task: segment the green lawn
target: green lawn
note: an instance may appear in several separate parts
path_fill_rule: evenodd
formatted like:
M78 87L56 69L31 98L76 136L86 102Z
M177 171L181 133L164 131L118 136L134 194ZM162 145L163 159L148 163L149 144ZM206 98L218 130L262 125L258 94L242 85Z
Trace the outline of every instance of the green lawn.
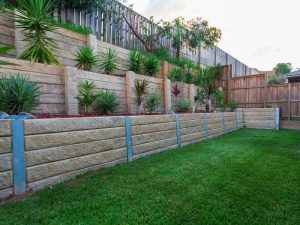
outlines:
M144 224L211 224L215 225L220 224L263 224L300 224L300 132L284 130L278 131L270 131L250 129L244 129L215 139L192 145L180 149L159 154L130 163L82 176L65 184L61 184L33 195L24 200L10 202L0 206L0 224L16 225L21 224L59 224L64 225L131 224L135 225Z

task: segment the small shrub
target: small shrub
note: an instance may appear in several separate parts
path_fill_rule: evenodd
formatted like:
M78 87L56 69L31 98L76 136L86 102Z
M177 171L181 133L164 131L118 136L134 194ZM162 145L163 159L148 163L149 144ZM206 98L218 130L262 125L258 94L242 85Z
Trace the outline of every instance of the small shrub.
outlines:
M138 113L142 112L141 111L141 108L142 104L146 98L146 97L148 93L148 88L149 82L145 80L141 81L137 80L135 80L135 84L133 89L135 97L135 100L138 107Z
M183 79L184 74L183 76L184 73L182 68L179 68L176 67L172 68L169 74L169 79L172 81L176 81L180 82L184 80Z
M175 84L172 88L172 92L175 97L177 97L181 92L177 84Z
M149 54L144 60L143 64L144 66L144 70L145 74L152 76L154 76L159 72L160 68L160 62L155 55L151 54Z
M275 75L270 76L268 82L270 84L281 84L285 83L285 79L282 75L278 75L274 74Z
M138 50L134 50L130 52L129 57L129 70L134 72L138 74L142 74L143 70L143 67L144 57Z
M146 107L149 109L150 113L153 113L157 107L159 107L161 104L161 97L159 93L155 91L156 92L153 92L147 97L146 102Z
M104 70L105 73L109 75L118 70L117 57L117 56L114 51L113 51L110 47L107 52L102 54L101 56L100 63L99 65L100 69Z
M8 78L6 76L2 76L0 80L0 110L8 113L9 114L18 114L21 112L26 112L30 113L33 109L39 105L40 87L35 82L31 82L27 77L19 76L12 76Z
M0 56L2 56L6 54L14 48L10 46L3 46L5 47L0 47ZM15 65L15 64L7 62L7 61L0 60L0 67L1 69L1 65Z
M77 67L79 69L84 69L82 70L91 71L95 66L96 68L98 61L99 63L99 58L97 54L94 53L94 49L91 47L84 47L80 49L79 49L76 54L75 57L75 61L78 63L74 66Z
M156 49L155 54L160 60L165 60L167 61L171 58L167 49L168 48L162 47L160 47Z
M182 100L178 102L177 105L177 111L182 113L183 112L190 112L191 110L191 106L189 102L187 101Z
M93 33L92 32L91 29L76 24L70 23L66 23L60 22L55 20L55 22L53 19L52 23L58 27L66 29L71 31L77 33L84 35L88 35Z
M228 109L229 107L231 111L235 111L238 107L238 104L234 101L231 102L227 105Z
M223 104L224 106L224 101L225 97L222 91L220 90L216 90L215 97L216 107L218 108L222 108Z
M81 82L78 87L79 92L79 96L77 98L78 102L79 100L80 111L85 114L87 114L91 113L92 104L93 104L97 96L95 91L96 87L97 86L93 83L95 82L83 81L85 82Z
M117 109L120 104L117 96L115 92L106 91L102 91L98 93L95 103L95 108L97 113L104 114L106 115L115 113Z

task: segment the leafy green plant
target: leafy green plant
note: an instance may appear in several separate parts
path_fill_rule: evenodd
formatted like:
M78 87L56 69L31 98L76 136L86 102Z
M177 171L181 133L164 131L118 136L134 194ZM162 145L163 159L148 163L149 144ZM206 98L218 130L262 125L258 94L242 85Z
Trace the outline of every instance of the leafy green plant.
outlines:
M95 108L97 113L104 114L106 115L115 113L117 109L120 104L118 97L115 92L106 91L102 91L98 93L95 103Z
M148 88L149 82L145 80L139 81L140 80L135 80L134 88L133 89L135 97L135 101L138 107L138 113L141 113L141 110L142 104L146 98L148 93Z
M83 47L78 50L75 56L75 61L78 63L74 66L77 67L79 69L84 69L82 70L91 71L95 66L96 68L98 61L99 63L99 58L97 54L94 53L94 49L91 47Z
M231 102L227 105L228 109L229 107L231 111L235 111L238 107L238 104L234 101Z
M14 48L10 46L6 46L4 47L0 47L0 56L2 56L6 54L13 49L14 49ZM0 67L1 69L1 65L15 65L15 64L7 62L7 61L0 60Z
M277 75L281 75L286 74L291 72L293 68L292 67L291 63L278 63L274 69L275 74Z
M285 83L285 79L286 81L285 77L284 77L281 75L277 74L273 74L273 75L269 77L268 82L268 84L272 84L270 85L275 84L275 85L277 84L281 84Z
M145 74L152 76L154 76L159 72L160 68L160 62L154 54L150 54L144 59L143 63L144 67L144 70Z
M109 75L118 70L117 57L117 56L114 51L110 48L109 48L107 52L101 54L100 63L99 65L100 69L104 70L105 73Z
M138 74L142 74L143 70L143 66L144 58L143 54L137 50L134 50L130 52L129 57L129 70L134 72Z
M31 82L27 77L16 75L18 76L10 76L8 79L6 76L2 76L0 80L0 111L4 111L10 114L18 114L21 112L26 112L30 113L33 109L39 105L40 87L35 82Z
M181 113L186 112L190 112L191 110L191 105L188 101L182 100L178 102L177 105L177 111Z
M225 97L222 91L218 89L217 91L216 89L215 95L216 107L218 108L222 108L223 104L224 106L224 101Z
M188 60L186 64L185 65L186 70L184 75L184 79L185 83L190 84L192 84L194 80L193 68L194 66L192 62Z
M96 86L94 82L84 81L82 83L81 81L78 87L79 95L77 98L78 102L79 100L80 111L85 114L89 114L91 113L92 105L96 99L97 97L96 90L95 92Z
M92 33L91 29L76 24L70 23L65 23L55 20L52 21L52 22L55 26L69 30L73 32L78 33L83 35L87 35L92 34Z
M174 67L170 70L169 75L169 79L172 81L176 81L180 82L183 81L184 75L183 69L182 68Z
M213 98L218 88L217 82L221 79L222 75L222 67L219 65L215 67L200 68L199 71L198 75L195 81L195 84L199 86L203 91L206 101L206 110L208 113L209 109L209 100Z
M146 107L149 109L150 113L153 113L157 107L159 107L161 104L161 97L159 93L155 91L153 92L147 97L146 102Z
M51 37L46 33L55 31L56 27L52 22L52 18L50 17L51 11L53 7L53 2L50 0L17 0L18 6L14 15L14 18L17 23L17 27L24 31L24 40L28 43L25 48L27 48L20 56L21 59L27 59L33 62L35 62L47 64L51 64L59 66L60 64L56 58L54 57L53 52L57 47L55 43Z

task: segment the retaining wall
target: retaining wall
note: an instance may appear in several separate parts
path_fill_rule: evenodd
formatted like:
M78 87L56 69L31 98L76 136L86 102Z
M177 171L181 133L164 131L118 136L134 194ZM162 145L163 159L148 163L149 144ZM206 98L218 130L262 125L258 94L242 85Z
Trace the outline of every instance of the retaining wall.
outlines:
M0 120L0 200L13 194L19 195L31 190L39 190L51 185L63 182L85 172L129 161L152 154L212 138L244 127L245 116L249 117L250 110L243 113L242 108L234 112L207 114L191 114L148 116L118 117L86 118L54 119L14 120ZM261 123L260 128L270 128L269 123ZM267 119L276 120L274 113L269 115ZM270 112L269 108L265 110L266 114ZM12 135L12 128L15 132ZM254 108L253 113L257 113Z
M243 111L244 120L244 124L246 128L255 128L274 129L278 129L279 127L279 108L244 108Z

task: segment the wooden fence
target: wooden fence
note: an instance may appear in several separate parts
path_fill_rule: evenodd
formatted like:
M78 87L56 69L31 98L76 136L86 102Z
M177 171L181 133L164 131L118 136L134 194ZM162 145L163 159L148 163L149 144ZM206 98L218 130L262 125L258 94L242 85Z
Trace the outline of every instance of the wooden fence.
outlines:
M223 67L223 79L219 85L223 88L225 96L225 101L228 102L233 101L237 102L240 107L247 108L277 107L281 108L281 114L282 118L289 119L300 119L300 83L292 83L277 85L268 85L267 80L265 74L259 74L250 76L238 77L232 77L230 65L226 67Z
M129 22L140 34L144 35L149 34L151 27L153 24L150 20L144 17L117 1L112 0L107 3L107 10L101 11L97 9L91 12L77 11L79 10L67 8L63 6L57 9L56 10L53 15L61 21L80 25L91 29L92 33L97 36L98 39L103 41L120 47L129 49L136 48L143 48L141 41L135 36L129 26L124 20L122 16L124 15ZM239 76L255 74L256 70L252 69L218 47L207 48L201 47L194 51L190 50L187 46L184 46L181 52L182 56L189 59L195 63L201 65L210 66L214 66L218 64L225 65L232 65L233 76ZM165 47L169 52L170 55L175 56L175 52L172 46L171 40L164 37L159 37L160 45ZM157 24L153 31L157 31Z

